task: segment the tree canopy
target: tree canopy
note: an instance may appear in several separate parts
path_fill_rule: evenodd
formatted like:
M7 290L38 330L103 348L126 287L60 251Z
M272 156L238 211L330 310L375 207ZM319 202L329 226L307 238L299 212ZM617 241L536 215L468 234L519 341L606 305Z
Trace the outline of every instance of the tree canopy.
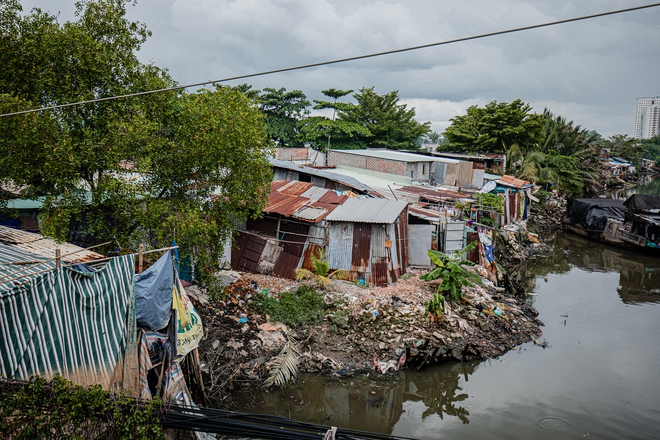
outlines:
M463 151L471 153L481 153L504 152L505 148L509 147L515 144L525 151L541 141L544 122L543 116L531 112L531 106L518 99L510 103L499 103L494 100L484 107L472 106L467 109L467 114L450 119L451 124L443 134L450 142L443 149L454 151Z
M353 95L357 102L356 105L338 109L340 120L361 125L370 131L369 135L357 134L358 141L365 146L383 147L393 149L418 149L417 140L422 136L430 133L430 122L420 123L415 120L416 113L414 108L408 108L406 104L400 104L398 91L393 91L383 95L379 95L374 91L374 87L367 88L363 87L359 92Z
M42 232L64 240L70 231L72 218L84 221L83 232L92 233L96 242L113 240L112 248L136 249L139 242L161 247L176 238L184 255L199 259L200 267L212 269L217 263L223 240L234 222L259 212L265 201L265 191L271 175L267 157L271 145L266 134L263 116L244 94L230 88L217 88L193 93L172 91L60 108L56 110L0 117L0 186L20 191L20 198L45 197L41 220ZM25 16L16 0L3 0L0 4L0 113L4 113L126 94L171 86L175 83L162 68L139 62L136 53L150 33L143 24L126 20L126 0L86 0L77 4L76 21L59 24L56 17L34 10Z

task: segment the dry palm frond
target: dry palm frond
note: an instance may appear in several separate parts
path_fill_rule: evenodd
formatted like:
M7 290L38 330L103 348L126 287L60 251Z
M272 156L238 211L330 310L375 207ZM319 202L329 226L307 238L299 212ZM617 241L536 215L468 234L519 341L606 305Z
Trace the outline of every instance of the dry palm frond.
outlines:
M281 352L270 362L270 372L269 376L264 382L263 387L277 386L281 386L287 383L293 378L297 376L300 351L296 341L289 337Z

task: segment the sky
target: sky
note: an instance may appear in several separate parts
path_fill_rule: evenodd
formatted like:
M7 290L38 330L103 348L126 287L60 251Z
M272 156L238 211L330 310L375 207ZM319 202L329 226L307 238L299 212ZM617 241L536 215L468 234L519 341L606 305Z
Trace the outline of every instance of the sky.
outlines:
M465 114L468 106L521 99L540 113L545 108L605 137L633 132L636 98L660 96L660 7L606 17L358 61L234 81L226 85L251 84L256 90L268 87L302 90L310 100L323 98L321 90L332 88L356 90L373 86L379 95L398 90L401 103L415 108L418 122L430 121L432 130L442 134L454 116ZM649 4L652 0L219 0L141 0L127 7L127 18L144 23L154 33L138 52L140 59L166 69L182 85L425 44ZM25 12L35 7L59 16L61 22L75 19L75 0L20 0Z

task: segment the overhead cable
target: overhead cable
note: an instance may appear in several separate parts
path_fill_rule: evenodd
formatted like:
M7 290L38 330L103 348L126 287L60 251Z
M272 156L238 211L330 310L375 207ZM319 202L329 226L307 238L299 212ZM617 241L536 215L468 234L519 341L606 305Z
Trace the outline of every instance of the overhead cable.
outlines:
M195 83L114 96L57 105L9 113L0 114L0 117L4 117L37 112L99 102L146 95L209 85L243 79L312 68L383 56L463 42L513 33L585 20L651 8L658 7L660 3L655 3L566 19L482 34L403 48L319 62L247 74Z

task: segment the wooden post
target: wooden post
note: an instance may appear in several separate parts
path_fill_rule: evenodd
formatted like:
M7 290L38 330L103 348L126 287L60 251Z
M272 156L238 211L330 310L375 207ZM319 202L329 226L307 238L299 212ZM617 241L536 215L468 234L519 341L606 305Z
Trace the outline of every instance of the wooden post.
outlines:
M58 246L55 251L56 264L56 268L58 268L58 270L61 266L61 252Z
M141 274L143 270L143 257L144 245L142 242L139 246L139 251L138 270L138 274Z

